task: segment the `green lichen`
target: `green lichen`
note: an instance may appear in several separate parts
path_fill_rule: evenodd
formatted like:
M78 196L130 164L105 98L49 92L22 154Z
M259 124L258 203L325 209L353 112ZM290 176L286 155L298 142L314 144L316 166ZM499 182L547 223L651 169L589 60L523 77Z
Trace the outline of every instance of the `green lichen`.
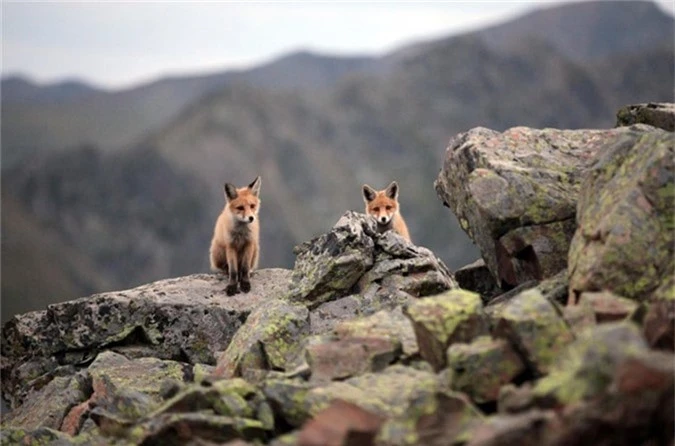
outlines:
M549 375L539 380L533 390L535 395L540 398L553 397L562 404L571 404L590 398L604 391L611 382L618 364L626 358L646 351L647 347L637 326L628 322L620 322L601 325L590 329L584 333L560 355Z
M565 346L573 341L574 337L567 325L553 305L535 288L523 292L516 296L501 309L494 317L496 321L495 333L496 337L502 337L519 346L526 355L528 360L541 373L547 373L554 360Z
M520 359L506 342L502 340L494 340L488 336L482 336L477 338L470 344L457 343L450 346L447 353L448 370L447 374L448 384L451 389L466 392L476 403L483 403L496 400L498 396L500 387L514 379L518 374L524 370L524 365Z

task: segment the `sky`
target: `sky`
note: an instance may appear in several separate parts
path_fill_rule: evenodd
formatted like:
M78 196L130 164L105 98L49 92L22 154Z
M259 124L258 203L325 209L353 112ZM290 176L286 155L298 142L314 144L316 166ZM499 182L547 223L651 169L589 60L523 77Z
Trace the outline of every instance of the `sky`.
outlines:
M406 44L461 33L510 19L531 9L552 6L566 1L485 1L396 3L392 2L301 2L268 3L208 1L200 2L155 1L150 2L114 1L80 2L22 1L2 0L2 76L23 74L40 83L49 83L69 79L82 80L101 88L113 89L126 88L164 76L206 73L254 66L295 50L308 50L335 55L379 55ZM674 14L675 0L657 0L662 9Z

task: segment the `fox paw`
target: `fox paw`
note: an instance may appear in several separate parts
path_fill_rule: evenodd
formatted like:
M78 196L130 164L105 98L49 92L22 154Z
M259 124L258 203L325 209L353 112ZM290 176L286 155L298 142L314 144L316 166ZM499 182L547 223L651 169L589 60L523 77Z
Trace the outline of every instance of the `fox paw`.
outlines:
M247 293L250 291L251 287L251 285L249 281L241 281L240 286L242 292Z
M226 294L229 296L231 296L237 293L238 291L238 287L236 283L234 284L228 284L226 288Z

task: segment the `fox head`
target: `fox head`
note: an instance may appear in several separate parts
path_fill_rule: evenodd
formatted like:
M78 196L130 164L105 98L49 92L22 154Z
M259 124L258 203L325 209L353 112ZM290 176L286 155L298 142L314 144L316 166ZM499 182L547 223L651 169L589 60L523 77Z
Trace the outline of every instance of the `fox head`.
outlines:
M229 183L225 183L224 187L226 202L226 208L236 221L247 224L252 223L256 220L260 205L259 195L261 183L261 179L259 175L253 182L246 187L237 189L235 186Z
M385 190L377 191L368 185L363 185L362 190L366 208L366 214L374 217L379 225L389 225L395 214L399 211L398 196L399 187L395 180Z

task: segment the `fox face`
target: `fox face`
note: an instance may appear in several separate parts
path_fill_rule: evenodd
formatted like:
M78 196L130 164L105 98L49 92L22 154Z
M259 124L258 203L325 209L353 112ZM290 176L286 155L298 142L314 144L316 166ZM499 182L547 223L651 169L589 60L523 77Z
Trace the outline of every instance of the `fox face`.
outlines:
M362 191L366 207L366 213L374 217L379 225L389 225L399 209L398 200L398 185L394 180L386 189L378 192L368 185L363 185Z
M237 189L234 185L227 183L224 186L225 195L227 202L226 207L237 222L248 224L253 223L257 217L260 205L259 195L261 183L259 175L253 182L246 187Z

